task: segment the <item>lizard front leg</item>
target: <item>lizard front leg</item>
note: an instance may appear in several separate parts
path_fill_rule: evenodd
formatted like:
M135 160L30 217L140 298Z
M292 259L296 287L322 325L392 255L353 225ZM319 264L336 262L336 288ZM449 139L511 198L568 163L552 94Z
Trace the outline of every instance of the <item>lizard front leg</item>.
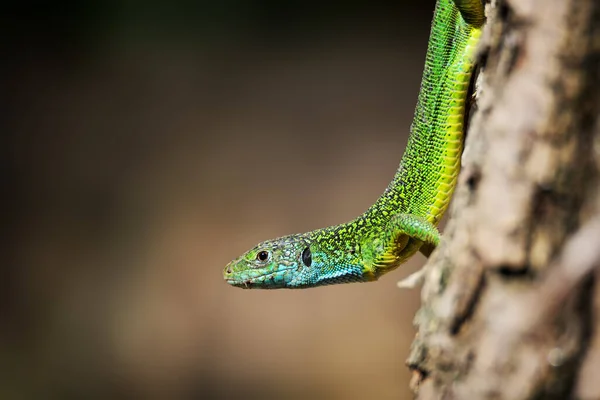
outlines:
M428 254L439 244L440 236L436 227L424 218L409 214L397 214L380 230L370 235L362 246L363 264L364 274L374 280L383 274L396 268L425 245Z

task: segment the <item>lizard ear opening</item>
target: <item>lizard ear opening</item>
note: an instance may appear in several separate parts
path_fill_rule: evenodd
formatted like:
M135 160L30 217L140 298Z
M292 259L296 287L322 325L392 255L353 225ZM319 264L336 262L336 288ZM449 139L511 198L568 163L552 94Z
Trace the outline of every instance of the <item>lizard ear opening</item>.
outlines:
M312 263L312 254L310 248L311 247L307 247L303 250L302 255L302 260L305 265L305 266L310 267Z

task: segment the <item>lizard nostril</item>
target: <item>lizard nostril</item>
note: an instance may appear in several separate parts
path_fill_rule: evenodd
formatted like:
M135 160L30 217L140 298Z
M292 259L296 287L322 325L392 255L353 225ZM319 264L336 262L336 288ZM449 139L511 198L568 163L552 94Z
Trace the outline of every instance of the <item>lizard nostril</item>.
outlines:
M228 274L232 274L232 271L230 267L226 269L226 273Z

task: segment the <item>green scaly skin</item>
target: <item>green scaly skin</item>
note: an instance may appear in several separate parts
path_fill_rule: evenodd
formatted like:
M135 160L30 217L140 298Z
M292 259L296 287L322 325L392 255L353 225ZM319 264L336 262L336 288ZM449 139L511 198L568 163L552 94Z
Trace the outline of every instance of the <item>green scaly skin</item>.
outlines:
M284 237L263 242L228 264L224 271L224 279L231 285L244 288L306 288L330 284L373 281L383 274L396 268L419 250L428 255L439 242L439 234L436 227L447 208L457 180L463 143L464 117L468 90L475 61L475 50L484 20L481 0L438 0L433 20L422 82L407 148L392 182L378 200L365 213L348 223Z

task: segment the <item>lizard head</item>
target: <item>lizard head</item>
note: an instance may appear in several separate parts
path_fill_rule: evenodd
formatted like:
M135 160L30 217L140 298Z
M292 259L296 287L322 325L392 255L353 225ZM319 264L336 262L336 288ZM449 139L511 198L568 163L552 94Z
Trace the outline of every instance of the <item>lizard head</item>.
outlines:
M310 278L312 262L312 254L309 240L306 235L296 234L262 242L236 259L230 262L224 269L223 274L225 281L230 285L243 288L260 288L264 289L287 288L292 288L300 286Z

